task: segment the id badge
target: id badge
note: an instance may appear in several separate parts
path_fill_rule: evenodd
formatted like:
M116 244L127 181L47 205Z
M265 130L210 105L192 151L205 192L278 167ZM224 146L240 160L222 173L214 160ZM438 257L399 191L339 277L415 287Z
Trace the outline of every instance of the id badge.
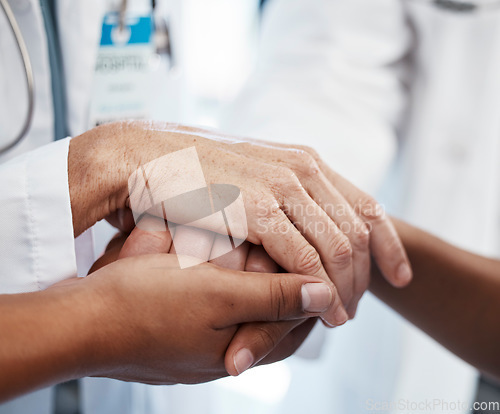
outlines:
M123 119L145 119L150 117L151 109L152 77L150 76L152 61L154 55L152 15L138 16L125 16L122 27L120 27L120 16L118 12L107 13L103 20L101 40L96 63L92 98L90 108L90 127Z

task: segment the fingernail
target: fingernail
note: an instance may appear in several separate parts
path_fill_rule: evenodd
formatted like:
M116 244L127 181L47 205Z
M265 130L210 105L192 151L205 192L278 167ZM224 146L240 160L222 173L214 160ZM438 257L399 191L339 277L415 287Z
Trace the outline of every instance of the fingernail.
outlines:
M345 307L340 306L337 310L334 315L334 321L336 326L339 326L345 324L348 320L349 318L347 313L344 308Z
M248 349L244 348L243 348L236 353L234 357L234 363L236 370L238 374L239 375L246 371L247 370L252 366L254 362L254 358L252 354Z
M409 282L412 278L412 271L409 265L405 263L402 263L399 267L397 273L397 279L402 282Z
M337 325L335 325L333 324L328 321L322 317L321 319L323 323L326 327L333 328Z
M326 311L330 307L332 300L332 293L329 287L324 283L307 283L302 286L302 300L303 310L307 312L314 313L320 313Z

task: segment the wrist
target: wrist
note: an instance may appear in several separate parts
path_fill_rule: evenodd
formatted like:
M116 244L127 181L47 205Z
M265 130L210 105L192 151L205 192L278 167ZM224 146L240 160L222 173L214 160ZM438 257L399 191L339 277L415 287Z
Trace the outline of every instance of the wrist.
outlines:
M120 208L127 207L128 191L128 180L130 176L139 166L165 154L191 146L204 139L197 135L193 135L188 127L184 127L162 123L154 124L137 121L125 121L103 125L90 130L71 140L68 158L68 170L71 203L73 216L74 233L76 237L97 222Z
M56 357L59 365L65 369L59 381L79 378L94 375L100 368L103 351L100 347L102 334L101 326L106 323L107 319L105 309L105 305L93 289L86 283L85 279L75 278L53 286L45 291L51 296L50 301L55 304L57 312L63 314L65 329L60 342L64 345L60 346L60 352Z
M126 295L116 283L122 277L104 277L97 274L88 276L83 284L82 295L85 299L85 308L84 323L88 328L86 338L80 343L84 346L80 349L80 357L82 361L87 361L84 368L85 376L106 377L118 378L121 371L126 370L131 358L135 353L137 346L134 340L134 326L141 327L133 322L133 312L128 311L131 307L127 306Z
M121 345L120 330L124 327L117 319L117 315L122 314L119 310L119 301L115 300L112 288L108 283L93 283L92 277L86 279L74 279L69 283L62 283L49 289L55 301L71 302L71 308L66 312L65 319L70 330L65 335L66 344L61 348L61 353L57 357L61 366L65 367L62 380L74 379L89 376L107 376L114 368L120 364L119 355L123 354L119 350Z
M68 180L73 220L74 233L75 237L116 210L125 206L128 193L127 182L132 169L131 165L127 157L127 151L126 134L121 123L116 123L102 126L92 129L71 140L68 157Z

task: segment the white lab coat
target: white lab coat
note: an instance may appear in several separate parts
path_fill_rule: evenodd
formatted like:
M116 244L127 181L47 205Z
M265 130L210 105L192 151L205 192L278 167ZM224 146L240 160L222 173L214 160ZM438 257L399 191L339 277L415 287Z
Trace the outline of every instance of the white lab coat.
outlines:
M76 255L73 233L67 171L68 139L53 143L53 118L50 71L44 25L39 4L37 0L17 0L10 3L26 42L35 76L35 110L29 134L20 145L1 157L4 162L0 167L0 203L2 210L0 225L3 229L0 236L0 293L14 293L34 291L46 288L56 282L77 275L79 263L83 274L88 267L88 260L80 260L93 256L93 244L90 235L83 236ZM102 20L106 3L98 0L75 2L68 0L58 0L59 30L65 35L61 38L67 86L69 130L73 137L88 129L88 106L92 89L93 73ZM86 413L144 412L141 386L100 379L84 379L82 404ZM20 98L11 85L22 85L24 73L17 62L16 50L6 22L2 21L0 28L0 88L2 95L0 106L3 114L9 113L5 107ZM52 414L53 410L53 389L44 389L0 406L0 413ZM111 405L103 403L104 394Z
M263 22L260 61L254 76L222 124L227 131L285 142L304 143L314 146L330 165L370 192L375 193L389 158L395 156L394 147L399 144L398 156L380 195L390 211L460 246L482 254L499 256L500 166L500 10L464 14L436 8L431 2L413 0L275 0L270 2ZM468 404L474 395L477 372L402 320L369 296L361 305L358 317L351 325L332 333L324 347L322 363L315 365L297 361L288 397L280 412L351 413L365 412L376 403L397 403L394 412L408 412L408 403L444 402L432 412L449 412L444 403L458 401ZM429 406L424 406L410 412L425 412ZM297 397L306 388L308 397ZM454 412L469 412L468 407Z
M265 18L261 62L253 81L234 105L226 126L243 134L314 145L331 165L370 191L376 188L396 153L398 136L407 141L403 155L405 198L412 208L399 210L420 226L431 222L432 231L455 238L465 246L492 253L496 221L499 176L495 159L499 137L495 115L498 81L495 75L500 55L494 35L500 16L453 16L423 5L396 0L272 0ZM290 390L307 392L308 398L288 398L284 405L293 413L314 407L318 412L360 413L360 398L391 399L400 396L419 399L431 395L469 399L474 372L395 322L399 320L369 298L361 309L360 320L339 332L326 345L325 364L301 364L301 374L294 377ZM0 277L0 292L37 290L78 272L73 245L66 167L67 140L43 148L44 154L32 152L0 167L2 208L8 205L7 214L0 215L0 226L13 229L0 234L2 273ZM87 128L88 102L104 2L60 0L58 4L68 96L70 133L74 136ZM52 110L46 42L38 2L34 0L10 1L25 37L36 74L36 111L29 137L8 155L7 159L52 141ZM84 407L86 413L133 412L187 412L196 401L189 394L206 395L207 386L180 391L180 402L164 401L165 389L94 379L84 381ZM0 413L23 412L50 413L50 391L44 390L0 407ZM414 339L433 356L432 375L412 345ZM0 58L0 84L20 72ZM404 57L411 50L413 54L412 77L405 76ZM36 170L38 175L33 177L38 158L50 160L50 168ZM2 53L12 53L12 45L1 43ZM6 25L0 25L0 43L5 37ZM448 45L455 37L461 39L458 47ZM476 186L477 180L488 180L487 184ZM476 216L486 220L474 226ZM46 232L47 223L58 223ZM478 82L482 82L481 94L477 93ZM402 80L408 81L409 89L404 89ZM7 244L16 255L7 254ZM456 162L457 157L470 162ZM297 382L300 376L308 383ZM42 210L46 216L36 216Z

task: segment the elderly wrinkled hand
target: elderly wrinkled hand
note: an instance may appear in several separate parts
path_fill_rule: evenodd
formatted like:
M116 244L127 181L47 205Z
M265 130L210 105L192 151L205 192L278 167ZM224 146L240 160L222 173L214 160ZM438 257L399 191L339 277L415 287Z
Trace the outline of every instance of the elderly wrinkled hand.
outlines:
M146 122L122 122L98 127L72 140L68 160L70 192L75 234L79 234L99 220L128 207L130 202L129 180L135 173L139 178L145 167L163 156L171 155L178 151L195 148L207 185L226 184L240 189L246 213L247 241L262 246L273 260L288 272L318 276L331 284L336 303L323 318L331 327L343 324L349 316L354 316L359 299L369 284L371 253L387 279L396 286L404 286L411 278L411 270L403 247L391 224L375 201L332 172L308 147L288 148L264 142L238 140L213 132L170 124ZM176 171L157 170L157 179L166 183L174 179ZM190 175L181 178L189 185Z

